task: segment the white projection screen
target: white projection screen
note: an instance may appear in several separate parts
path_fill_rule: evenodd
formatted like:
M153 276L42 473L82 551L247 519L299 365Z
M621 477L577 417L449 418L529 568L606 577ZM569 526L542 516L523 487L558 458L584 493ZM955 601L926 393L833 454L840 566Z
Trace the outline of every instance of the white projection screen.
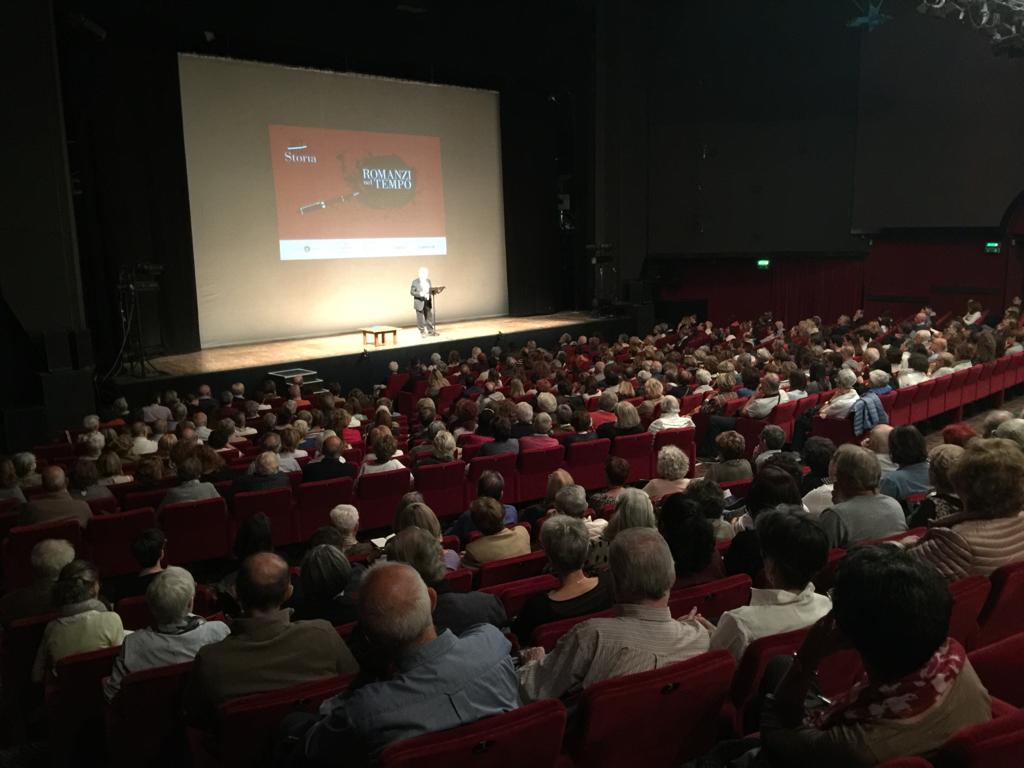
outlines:
M507 314L507 302L498 95L494 92L309 70L220 58L178 55L201 347L335 334L372 324L413 325L416 321L408 289L420 266L429 267L433 284L446 286L437 306L439 323Z

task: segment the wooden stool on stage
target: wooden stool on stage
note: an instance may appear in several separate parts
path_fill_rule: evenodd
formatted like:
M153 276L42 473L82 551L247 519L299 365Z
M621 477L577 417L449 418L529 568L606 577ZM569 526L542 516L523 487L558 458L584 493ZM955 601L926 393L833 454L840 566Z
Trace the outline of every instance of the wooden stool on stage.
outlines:
M397 337L398 327L385 325L375 325L359 329L362 334L363 343L366 344L368 335L372 335L374 348L380 345L386 345L387 341L387 335L391 333L391 338L392 344L397 344Z

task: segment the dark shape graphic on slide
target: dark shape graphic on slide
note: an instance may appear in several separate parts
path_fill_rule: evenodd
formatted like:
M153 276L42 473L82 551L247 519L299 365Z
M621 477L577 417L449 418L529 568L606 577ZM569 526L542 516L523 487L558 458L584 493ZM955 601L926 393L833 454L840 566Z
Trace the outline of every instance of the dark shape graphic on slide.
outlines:
M360 160L352 172L348 172L344 153L336 156L342 167L342 176L352 190L350 194L313 202L300 207L299 212L304 215L311 212L345 204L357 200L370 208L381 209L404 207L414 199L416 191L416 172L399 155L370 155Z

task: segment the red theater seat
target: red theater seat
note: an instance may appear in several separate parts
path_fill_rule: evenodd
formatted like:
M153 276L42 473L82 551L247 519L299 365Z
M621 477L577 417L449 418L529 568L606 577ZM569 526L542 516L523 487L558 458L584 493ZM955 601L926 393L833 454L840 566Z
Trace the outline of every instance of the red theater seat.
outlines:
M971 664L988 691L991 695L1018 708L1024 708L1024 633L1019 633L970 652L969 657Z
M504 453L491 456L476 456L470 460L464 486L464 495L463 504L465 509L477 497L477 482L484 471L497 471L504 478L504 490L502 500L504 504L514 504L518 499L518 474L516 469L517 455L512 453Z
M587 441L578 441L570 444L567 449L564 467L572 477L575 483L584 487L589 492L607 485L604 469L611 447L611 441L607 439L595 439Z
M101 681L110 674L114 660L121 650L118 646L70 656L57 662L46 691L45 702L48 735L55 765L70 765L78 762L72 758L103 753L103 714L104 700Z
M634 435L625 435L617 437L611 445L610 455L625 459L628 463L630 469L627 482L632 483L649 479L655 476L656 457L653 452L653 435L649 431ZM602 477L602 486L607 484L607 479Z
M119 503L117 497L113 496L106 496L86 500L94 516L104 515L119 512Z
M107 759L112 768L134 768L141 766L183 764L184 727L182 717L182 695L187 677L192 667L192 661L133 673L122 678L118 695L105 708Z
M294 514L297 541L306 541L319 528L330 524L329 514L331 509L340 504L352 504L353 480L347 476L320 481L304 483L299 486Z
M538 550L525 555L497 560L481 565L479 573L479 587L487 587L540 575L547 562L546 553L542 550Z
M978 618L985 604L991 589L991 583L988 578L980 575L974 575L951 584L949 588L953 598L953 610L950 623L949 635L957 640L968 650L976 646L979 634Z
M360 526L362 530L371 530L387 528L391 526L402 495L409 491L411 474L409 469L403 468L397 470L367 474L359 479L356 486L355 504L360 512Z
M482 587L480 591L496 595L501 600L510 621L517 616L530 596L547 592L557 588L560 584L559 579L550 573L513 581L489 587Z
M518 457L518 470L519 492L520 501L534 501L545 498L547 487L547 481L550 474L562 466L564 454L564 447L560 445L547 448L521 451Z
M414 472L416 490L423 494L425 502L441 520L457 516L464 510L464 482L466 474L466 464L460 460L443 464L429 464L418 467Z
M693 478L695 474L697 461L696 452L696 428L673 428L659 431L655 433L652 451L652 476L654 471L656 457L661 448L666 445L676 445L686 454L690 462L687 477Z
M153 508L143 508L124 512L92 517L86 529L86 537L91 553L90 557L96 563L103 578L132 574L139 572L139 566L132 553L131 542L143 531L156 526L156 517Z
M282 546L296 542L293 512L293 496L291 487L283 487L235 494L232 500L231 513L232 535L236 534L244 520L258 513L264 513L270 520L274 546Z
M726 651L715 651L642 673L618 677L595 683L584 691L579 716L583 733L578 742L570 745L569 751L577 765L589 768L615 768L626 765L649 766L676 766L701 756L715 745L721 708L728 692L735 666L732 656Z
M718 618L726 611L748 605L750 600L751 580L749 576L741 574L698 586L672 591L669 600L669 607L673 617L678 618L687 614L695 606L701 615L713 622L717 622Z
M935 760L935 765L941 768L1020 768L1024 759L1024 710L1013 714L963 729L951 738L941 749Z
M230 551L231 541L227 508L223 497L197 501L172 504L162 508L158 521L167 537L167 563L175 565L182 565L225 557Z
M526 766L537 768L554 768L558 763L566 719L565 707L558 700L546 699L517 708L507 713L486 718L459 728L429 734L393 743L381 753L378 765L382 768L455 768L460 765L476 768L504 768Z
M82 532L76 519L62 519L55 521L25 526L12 527L2 545L2 558L5 588L9 590L29 585L32 581L31 552L36 543L46 539L66 539L74 546L79 556L83 555L81 548Z
M220 705L218 729L213 733L203 733L190 728L187 734L194 768L221 766L225 768L247 768L264 764L266 757L272 753L280 721L292 712L316 713L321 702L345 690L352 678L335 676L275 691L235 699Z
M1024 631L1024 561L1004 566L996 570L991 576L992 589L979 618L980 632L977 647L982 647L1010 636Z
M533 633L533 645L542 647L547 651L551 651L560 639L576 625L585 621L596 618L611 617L615 615L615 608L552 622L536 627Z

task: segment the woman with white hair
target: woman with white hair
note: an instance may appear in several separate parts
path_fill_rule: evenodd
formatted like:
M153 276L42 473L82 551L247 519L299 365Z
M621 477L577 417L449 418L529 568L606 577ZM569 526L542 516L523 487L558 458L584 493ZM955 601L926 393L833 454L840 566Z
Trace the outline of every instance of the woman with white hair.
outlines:
M559 586L550 591L531 595L512 624L512 630L523 647L530 645L533 632L538 626L555 621L605 610L612 605L611 584L606 575L588 576L583 569L591 546L588 533L584 520L559 514L548 519L540 533L541 544L547 556L549 570L559 581Z
M190 662L203 646L223 640L231 633L225 622L206 620L192 613L196 584L190 573L181 567L170 566L156 577L146 591L146 601L154 620L153 626L128 634L125 638L120 653L114 662L111 674L104 682L104 694L109 702L118 694L123 679L126 675L148 669Z
M854 388L857 380L856 374L848 368L843 368L836 374L837 392L819 409L818 416L822 418L847 418L855 402L859 399L859 395Z
M347 557L353 557L370 555L378 550L372 542L359 542L356 537L360 526L359 512L355 506L348 504L340 504L331 509L329 516L331 526L339 531L342 537L340 548Z
M443 428L434 435L429 452L425 454L417 454L416 465L420 466L434 464L443 464L455 461L456 440L452 433Z
M686 476L690 466L688 457L678 446L668 445L661 448L657 457L656 477L648 482L642 490L655 502L659 502L663 497L676 493L682 492L687 488L689 481Z
M693 391L693 394L698 394L713 391L713 387L711 386L712 378L712 374L707 370L703 368L699 368L696 372L694 377L698 385Z
M653 433L666 429L694 428L694 423L689 416L680 414L680 404L678 399L671 395L667 395L662 399L659 418L651 422L648 430Z
M664 398L664 385L660 380L651 376L645 380L643 385L644 397L644 401L640 406L638 410L642 418L648 418L653 416L657 408L662 405Z

